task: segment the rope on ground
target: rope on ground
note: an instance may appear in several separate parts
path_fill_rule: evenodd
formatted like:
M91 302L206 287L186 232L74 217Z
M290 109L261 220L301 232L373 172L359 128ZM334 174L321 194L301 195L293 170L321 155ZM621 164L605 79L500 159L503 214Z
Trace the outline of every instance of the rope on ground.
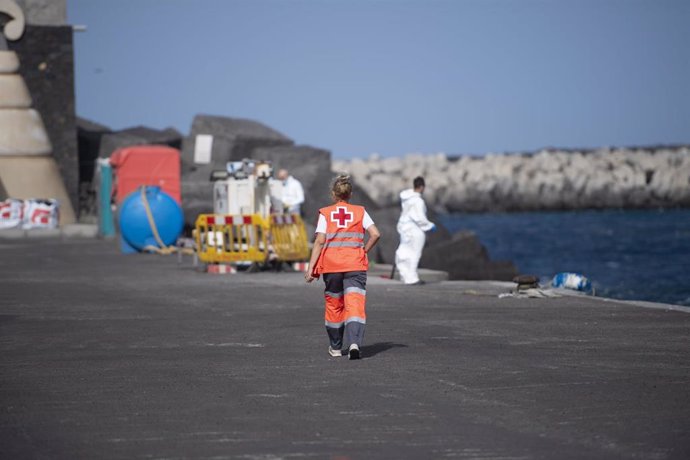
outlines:
M179 248L172 245L168 246L162 241L146 195L146 186L142 186L140 189L141 197L150 227L158 246L148 245L143 248L144 251L152 252L161 255L168 255L179 252L183 254L188 254L193 255L195 252L193 248Z

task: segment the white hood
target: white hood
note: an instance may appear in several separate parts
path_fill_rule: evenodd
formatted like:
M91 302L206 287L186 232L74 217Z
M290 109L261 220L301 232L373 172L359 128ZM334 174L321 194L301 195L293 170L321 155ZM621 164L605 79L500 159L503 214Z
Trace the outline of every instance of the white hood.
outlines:
M407 189L400 192L400 198L403 202L412 198L417 197L422 197L419 193L414 191L414 189Z

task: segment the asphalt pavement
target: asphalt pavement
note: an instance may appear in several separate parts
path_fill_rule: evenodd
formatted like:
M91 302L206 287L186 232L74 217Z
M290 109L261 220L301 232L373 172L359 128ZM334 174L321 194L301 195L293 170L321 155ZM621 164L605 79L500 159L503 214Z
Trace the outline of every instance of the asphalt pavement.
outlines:
M300 273L205 274L192 267L191 258L119 254L115 243L92 239L0 241L0 459L271 459L288 458L347 459L393 458L534 459L690 459L690 312L657 306L653 308L583 297L537 299L497 298L508 289L504 283L442 281L412 288L372 275L367 286L368 323L361 361L329 357L323 321L322 282L306 285Z

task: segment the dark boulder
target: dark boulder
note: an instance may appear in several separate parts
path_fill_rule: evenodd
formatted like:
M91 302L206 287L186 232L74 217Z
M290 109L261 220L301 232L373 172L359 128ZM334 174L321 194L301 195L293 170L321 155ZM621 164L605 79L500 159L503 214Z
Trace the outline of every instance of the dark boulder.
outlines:
M78 117L76 121L78 146L79 170L79 183L88 183L92 182L97 159L99 155L101 140L103 136L112 132L109 127Z
M367 207L369 213L381 234L381 238L373 250L373 260L379 263L394 264L395 251L399 243L399 235L396 229L397 221L401 211L397 208L390 207L375 209L373 210Z
M283 168L288 170L290 174L302 183L305 195L305 201L302 210L305 221L310 224L315 224L319 209L330 204L330 185L334 175L331 170L331 155L329 151L309 146L294 146L262 147L252 150L251 159L271 161L275 172Z
M144 126L137 126L118 131L117 133L135 136L144 140L151 145L165 145L173 148L180 149L182 146L183 135L177 130L171 127L160 130L151 128Z
M213 186L210 178L213 171L226 169L227 163L231 161L239 161L246 158L258 158L252 154L255 149L266 147L291 146L293 141L279 132L267 126L255 121L244 119L205 115L198 115L194 118L189 136L185 137L182 147L182 180L181 184L185 223L188 227L193 226L197 216L203 213L209 213L213 211ZM194 163L194 154L197 135L213 135L210 162L205 164Z
M428 233L425 247L419 267L447 271L450 280L510 280L517 275L517 270L511 262L497 261L490 260L486 249L481 243L476 235L470 232L460 232L452 235L439 221L438 216L433 210L429 209L427 213L428 218L438 226L436 232ZM380 241L374 249L373 260L379 263L393 264L395 260L395 252L399 244L399 235L396 228L398 219L401 211L399 207L387 207L368 211L383 236Z
M454 233L450 239L425 247L420 263L421 267L447 271L451 280L493 280L510 281L519 273L511 261L491 261L485 248L474 233L466 231Z
M209 180L201 181L190 181L183 178L181 182L181 189L182 203L185 226L185 232L190 232L194 225L199 214L208 214L213 213L213 185Z
M353 191L351 201L351 203L365 207L369 213L369 214L373 216L372 212L375 212L380 209L380 206L374 202L374 200L369 196L365 190L358 185L356 181L353 180ZM338 173L334 173L331 175L335 178Z
M397 231L397 222L401 212L400 207L387 207L368 211L376 224L382 235L380 242L375 249L375 260L380 263L393 264L395 259L395 252L399 244L399 235ZM428 219L437 224L437 230L433 233L427 233L426 247L431 246L449 240L451 236L450 232L438 221L436 213L430 208L427 213Z
M94 220L97 214L96 191L93 183L101 142L103 136L112 132L108 127L82 118L77 118L76 122L77 132L77 140L79 171L79 209L80 219L85 222L89 222Z
M172 128L168 128L161 130L154 129L142 126L138 126L105 134L102 136L99 149L99 158L109 158L115 150L125 147L139 145L166 145L175 148L180 148L182 141L182 134L178 131Z
M256 148L263 146L292 145L292 140L274 129L253 120L207 115L198 115L194 118L189 136L185 137L182 148L182 176L187 180L208 180L213 170L225 170L227 162L238 161L251 156L251 152ZM213 135L210 163L206 164L195 163L194 157L197 135Z

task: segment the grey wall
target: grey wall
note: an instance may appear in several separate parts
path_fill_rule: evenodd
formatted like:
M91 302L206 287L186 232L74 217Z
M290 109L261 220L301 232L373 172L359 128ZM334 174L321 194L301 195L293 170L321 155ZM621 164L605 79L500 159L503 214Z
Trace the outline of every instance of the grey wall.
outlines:
M14 0L23 10L27 24L36 25L49 25L54 26L66 24L67 14L67 9L66 0Z

